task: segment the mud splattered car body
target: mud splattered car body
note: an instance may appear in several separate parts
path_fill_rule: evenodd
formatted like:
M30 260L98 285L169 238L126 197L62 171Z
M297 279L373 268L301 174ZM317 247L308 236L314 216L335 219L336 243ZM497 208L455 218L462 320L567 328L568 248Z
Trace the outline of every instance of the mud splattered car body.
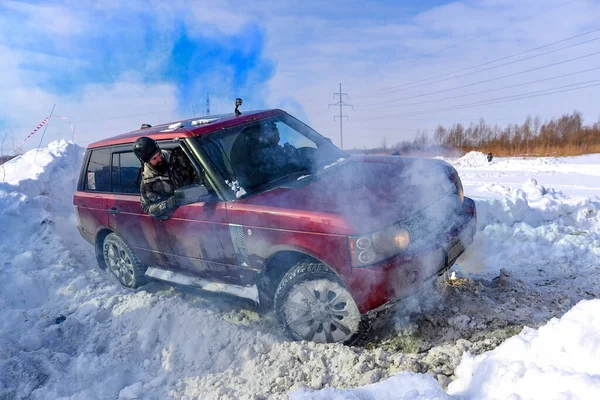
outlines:
M328 342L348 342L360 335L373 317L415 291L428 279L449 269L471 241L475 231L476 213L474 202L463 195L461 182L454 168L441 160L380 156L352 156L340 150L308 126L281 110L268 110L193 119L139 130L91 144L87 150L74 203L81 235L94 245L100 266L111 270L125 286L138 287L151 278L249 298L266 307L273 307L280 324L292 338ZM204 180L193 187L196 198L160 220L145 214L140 206L138 176L139 164L132 154L132 144L140 136L153 137L163 149L183 150ZM185 199L188 188L183 188L174 194Z

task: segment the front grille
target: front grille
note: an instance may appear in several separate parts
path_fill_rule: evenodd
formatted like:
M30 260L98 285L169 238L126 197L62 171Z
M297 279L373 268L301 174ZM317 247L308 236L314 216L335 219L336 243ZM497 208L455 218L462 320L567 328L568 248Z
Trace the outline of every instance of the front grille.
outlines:
M402 226L409 230L411 237L411 243L410 248L413 249L419 248L425 245L435 243L446 236L446 233L451 231L458 221L460 217L460 206L458 198L443 197L423 209L401 223Z

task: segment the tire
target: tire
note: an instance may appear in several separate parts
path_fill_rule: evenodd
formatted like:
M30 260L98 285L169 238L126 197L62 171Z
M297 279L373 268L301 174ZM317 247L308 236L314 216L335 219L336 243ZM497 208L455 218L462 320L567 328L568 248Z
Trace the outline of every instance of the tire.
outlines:
M147 283L149 278L145 275L147 267L141 263L123 239L114 233L109 233L102 244L104 261L108 269L117 279L124 286L132 288L137 288Z
M367 325L360 313L353 298L339 277L324 264L312 261L305 261L297 264L284 275L275 294L274 303L275 315L280 325L289 337L296 340L309 340L321 343L356 343L357 338L362 338L367 329Z

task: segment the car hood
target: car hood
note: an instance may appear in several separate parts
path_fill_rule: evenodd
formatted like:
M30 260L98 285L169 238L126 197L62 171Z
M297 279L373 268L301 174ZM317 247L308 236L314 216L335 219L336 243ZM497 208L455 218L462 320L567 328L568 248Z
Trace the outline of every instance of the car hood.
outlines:
M397 157L363 157L345 161L307 177L286 183L266 192L251 196L236 202L248 206L254 205L281 214L300 211L333 216L342 223L331 224L326 231L330 233L335 229L341 233L364 233L380 228L388 224L408 218L436 204L435 210L445 208L439 202L447 198L449 202L456 202L459 196L451 195L456 187L448 178L449 172L455 170L448 164L438 160Z

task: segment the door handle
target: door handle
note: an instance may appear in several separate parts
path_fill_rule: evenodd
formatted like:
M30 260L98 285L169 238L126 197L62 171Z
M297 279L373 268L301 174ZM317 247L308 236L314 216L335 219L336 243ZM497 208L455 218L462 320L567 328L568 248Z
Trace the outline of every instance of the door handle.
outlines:
M109 214L113 214L115 215L120 213L120 211L114 207L109 209L108 208L108 212Z

